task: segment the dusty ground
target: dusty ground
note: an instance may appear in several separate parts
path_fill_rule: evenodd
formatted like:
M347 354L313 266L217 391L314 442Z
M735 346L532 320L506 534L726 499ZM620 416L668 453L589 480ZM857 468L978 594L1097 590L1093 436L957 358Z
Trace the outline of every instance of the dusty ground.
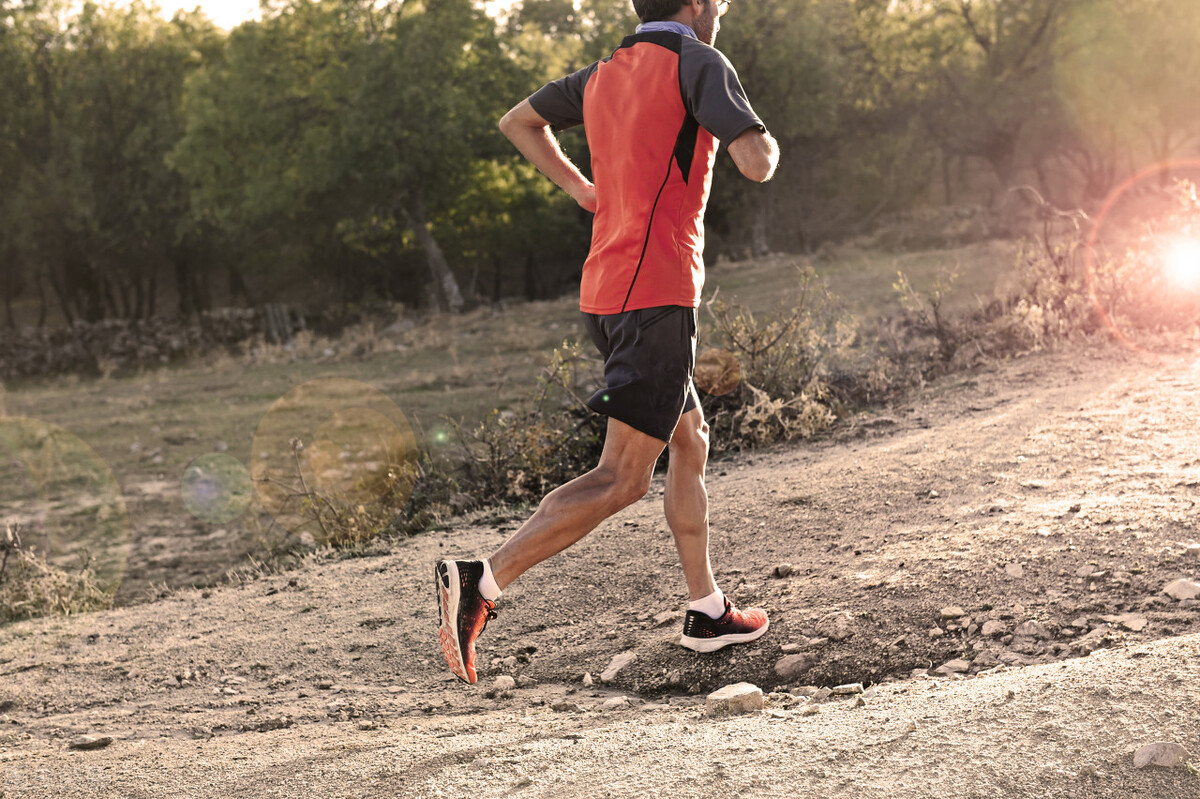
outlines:
M1193 767L1134 769L1132 752L1153 740L1182 744L1200 764L1200 602L1172 600L1162 589L1177 578L1200 578L1199 532L1200 442L1195 425L1200 362L1194 344L1154 362L1123 351L1075 351L1024 358L932 387L908 406L858 420L824 441L712 465L713 559L720 583L738 602L770 608L773 628L759 643L700 656L674 645L686 597L660 507L660 487L563 556L541 565L511 587L480 644L484 676L477 687L455 684L438 658L431 573L438 555L489 552L519 521L411 538L384 555L340 561L314 559L307 568L237 586L178 592L160 601L82 617L28 622L0 628L0 797L530 796L1197 797L1200 779ZM726 719L704 715L705 694L742 680L768 691L766 710ZM862 698L808 699L809 688L855 681L874 687ZM970 660L966 676L913 676L953 659ZM68 750L68 740L83 733L113 738L97 751ZM606 685L597 678L615 655L638 656ZM516 678L515 690L493 690L499 675ZM775 668L785 654L794 655L790 674ZM964 617L943 619L946 606L959 606Z

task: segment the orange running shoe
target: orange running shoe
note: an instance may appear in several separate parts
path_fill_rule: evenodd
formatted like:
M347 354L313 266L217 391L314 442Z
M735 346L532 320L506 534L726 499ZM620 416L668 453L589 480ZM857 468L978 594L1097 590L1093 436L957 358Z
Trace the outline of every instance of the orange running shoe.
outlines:
M478 682L475 667L475 640L484 630L488 621L496 618L495 603L484 598L478 590L478 583L483 574L483 563L479 561L443 561L436 563L435 572L439 612L439 637L443 653L450 670L460 679L470 684Z
M681 645L698 652L712 652L731 644L750 642L760 637L767 631L769 624L767 613L763 610L756 608L744 611L734 608L726 596L724 614L718 619L713 619L703 612L691 610L686 613Z

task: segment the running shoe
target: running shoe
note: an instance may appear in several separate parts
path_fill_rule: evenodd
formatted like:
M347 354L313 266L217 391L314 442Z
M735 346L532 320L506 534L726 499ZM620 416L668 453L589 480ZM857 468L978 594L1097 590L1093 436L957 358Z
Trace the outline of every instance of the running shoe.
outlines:
M712 652L731 644L750 642L760 637L767 631L769 624L768 616L764 610L754 609L743 611L734 608L726 596L724 613L719 619L713 619L703 612L689 610L686 615L681 645L698 652Z
M483 631L488 621L496 618L495 603L484 598L478 590L478 584L483 574L483 563L479 561L443 561L436 563L435 572L439 612L439 637L443 653L450 670L460 679L470 684L478 682L475 667L475 640Z

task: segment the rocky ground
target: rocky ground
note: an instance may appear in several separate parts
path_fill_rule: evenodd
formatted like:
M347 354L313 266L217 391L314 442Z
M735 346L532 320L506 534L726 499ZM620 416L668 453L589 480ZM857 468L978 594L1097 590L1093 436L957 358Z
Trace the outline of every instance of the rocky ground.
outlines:
M1063 352L1018 359L931 387L910 404L849 422L826 440L716 463L710 473L714 564L720 584L737 602L771 610L771 632L753 644L699 656L676 645L686 594L661 512L661 486L566 553L534 569L511 587L480 643L482 676L477 686L457 685L440 662L431 565L442 554L486 554L521 521L512 518L397 542L386 554L348 560L313 559L302 569L222 588L178 591L156 602L86 616L25 622L0 628L0 797L470 796L824 796L885 797L1200 797L1200 509L1200 444L1195 425L1200 366L1194 343L1155 360L1121 350ZM737 682L756 686L731 703L710 694Z

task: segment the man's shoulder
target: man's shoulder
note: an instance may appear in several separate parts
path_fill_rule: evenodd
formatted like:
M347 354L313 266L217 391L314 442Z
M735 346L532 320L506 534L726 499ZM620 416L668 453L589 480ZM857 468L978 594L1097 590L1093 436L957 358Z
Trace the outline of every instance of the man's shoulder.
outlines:
M683 40L681 44L681 56L701 64L713 64L726 68L733 69L732 62L718 49L708 44L689 37L681 37Z

